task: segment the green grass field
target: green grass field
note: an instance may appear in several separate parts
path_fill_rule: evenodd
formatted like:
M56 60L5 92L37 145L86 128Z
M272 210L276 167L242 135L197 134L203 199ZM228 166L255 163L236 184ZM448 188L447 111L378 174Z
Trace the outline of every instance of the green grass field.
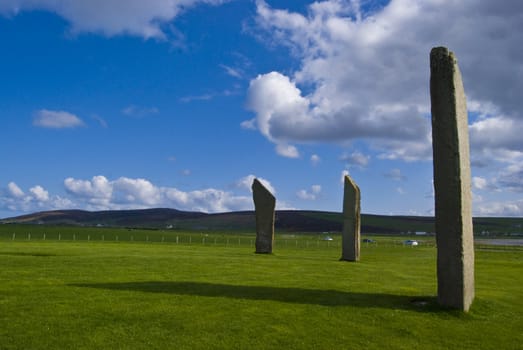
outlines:
M522 249L476 249L476 298L469 314L445 310L436 305L435 247L428 242L418 247L407 247L390 238L376 237L377 244L362 245L362 259L359 263L340 262L339 236L332 242L318 241L318 237L279 236L274 255L256 255L251 244L252 235L234 235L172 234L166 238L162 232L60 229L60 242L52 229L43 241L42 231L35 231L29 239L27 232L17 231L14 240L10 228L0 236L0 349L342 349L521 349L523 342L523 259Z

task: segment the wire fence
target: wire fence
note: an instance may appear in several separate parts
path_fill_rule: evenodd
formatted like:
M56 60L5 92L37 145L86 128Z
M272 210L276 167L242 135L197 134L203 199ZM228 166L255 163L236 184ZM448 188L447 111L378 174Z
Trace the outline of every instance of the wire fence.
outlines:
M139 234L124 234L98 233L4 233L0 233L0 240L7 241L36 241L43 242L48 241L79 242L136 243L195 245L208 246L247 246L254 247L256 238L253 236L230 236L206 234L188 234L172 235L174 234L163 235L155 233L149 235ZM342 243L338 240L328 241L319 239L315 240L302 238L296 239L283 238L279 239L274 239L273 247L320 248L340 248Z
M0 232L0 241L36 241L43 242L47 241L80 242L135 243L168 244L233 247L255 247L256 238L253 234L233 235L194 233L177 234L152 231L148 234L142 231L135 234L131 231L114 233L108 232L95 232L38 232L34 233L8 232ZM337 236L331 240L309 236L291 235L283 235L284 237L278 237L274 240L273 247L288 248L322 248L334 248L341 249L341 237ZM413 245L403 238L393 237L380 237L380 240L362 240L361 247L389 246L402 246L410 248L423 247L436 247L435 239L425 240L419 240L417 245ZM476 250L501 250L510 251L523 249L522 245L502 244L491 245L484 241L475 243Z

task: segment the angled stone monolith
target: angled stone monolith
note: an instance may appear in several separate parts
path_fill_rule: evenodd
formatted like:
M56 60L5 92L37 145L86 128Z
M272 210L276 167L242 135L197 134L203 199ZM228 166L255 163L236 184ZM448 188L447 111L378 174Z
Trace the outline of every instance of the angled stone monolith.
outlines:
M360 189L356 184L349 176L345 176L344 181L343 217L342 246L342 255L340 260L351 261L358 261L360 256Z
M256 240L255 245L256 249L256 253L272 253L274 237L275 207L276 202L275 198L270 191L266 189L258 179L254 179L252 186L254 205L255 205L256 227Z
M431 99L434 176L437 257L438 303L443 306L468 311L474 297L474 257L471 194L471 183L468 130L468 121L465 95L460 71L454 54L444 47L432 48L430 55L430 91Z

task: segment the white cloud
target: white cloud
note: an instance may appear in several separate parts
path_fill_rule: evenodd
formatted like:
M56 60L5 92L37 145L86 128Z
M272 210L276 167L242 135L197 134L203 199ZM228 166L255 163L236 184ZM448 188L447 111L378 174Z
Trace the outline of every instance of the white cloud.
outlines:
M236 187L244 189L249 191L252 192L252 185L255 178L257 178L262 184L266 189L274 195L276 194L276 190L272 185L269 180L250 174L246 176L237 181L236 186Z
M240 125L243 129L254 130L256 130L257 129L256 124L256 119L251 119L249 120L243 121Z
M306 200L316 200L321 193L322 189L320 185L312 185L310 190L304 190L306 189L299 190L296 194L299 199Z
M81 33L85 32L100 33L107 36L126 34L134 35L146 38L152 38L165 39L167 36L163 29L164 25L172 21L181 11L200 4L220 5L228 0L151 0L147 1L137 0L102 0L80 1L58 0L12 0L0 2L0 14L15 15L21 11L42 10L53 12L67 20L70 24L72 33Z
M482 190L488 187L488 183L486 179L482 177L476 176L477 177L472 177L472 187L475 189Z
M189 103L195 101L208 101L214 98L217 95L214 93L206 93L206 94L190 96L185 96L180 98L179 100L184 103Z
M281 143L276 145L276 153L281 156L288 158L299 158L300 156L298 149L295 146L286 144L281 144Z
M395 168L384 174L385 177L392 179L396 181L403 181L407 179L407 177L406 176L402 174L401 170L399 168Z
M130 105L121 110L123 114L131 117L140 118L150 116L159 112L158 108L154 107L142 107L134 105Z
M253 208L252 196L240 196L233 193L217 189L210 188L192 191L183 191L173 187L158 187L146 179L121 177L115 180L109 180L103 176L96 176L89 180L68 178L63 182L67 192L72 196L72 200L77 206L91 210L128 209L137 208L172 207L181 210L209 212L217 212L241 210L249 210ZM253 174L238 181L238 187L244 187ZM274 191L273 187L265 179L260 179L269 190Z
M24 192L20 189L16 183L12 182L11 181L8 185L7 190L9 196L15 198L21 198L25 196Z
M365 167L369 164L370 158L370 156L364 154L358 151L356 151L350 154L345 154L340 157L340 160L347 163L350 166Z
M30 191L36 201L42 202L46 202L49 201L49 193L42 187L38 185L37 186L30 188Z
M65 189L70 193L76 196L85 197L103 198L107 198L111 197L112 193L112 186L107 178L103 176L95 176L90 180L79 180L72 178L65 178L64 183Z
M343 184L344 184L345 180L345 176L350 176L350 172L348 170L344 170L341 172L340 183Z
M429 0L421 2L413 0L392 0L385 6L370 13L361 13L358 1L331 0L314 2L305 15L271 8L265 1L257 0L257 29L266 33L265 39L272 45L285 45L300 62L300 69L286 76L277 72L261 75L252 81L248 93L249 108L255 112L259 131L273 143L332 142L365 139L373 148L383 151L380 158L413 160L430 159L430 108L428 86L428 58L430 49L443 43L456 52L464 78L465 90L470 102L469 109L485 116L485 120L473 124L471 141L473 145L494 146L522 150L522 143L512 136L518 133L507 127L511 124L518 130L521 124L523 103L518 93L523 90L523 81L520 77L523 67L523 49L520 44L523 40L523 2L509 1L500 6L488 0L469 1ZM505 120L491 120L493 111L498 111ZM494 125L497 134L484 127Z
M0 191L0 209L16 212L31 212L44 210L63 209L73 208L73 203L69 199L58 196L51 196L48 191L39 185L34 186L30 188L27 195L15 182L10 182L5 190Z
M220 64L220 67L229 75L235 78L242 79L243 77L243 73L241 69L228 66L224 64Z
M309 102L301 97L301 93L292 82L290 82L289 78L277 72L273 72L265 75L260 75L254 80L250 81L247 106L257 114L256 121L257 128L263 135L276 144L276 152L283 157L296 158L300 156L295 146L288 144L285 139L278 136L280 132L281 127L275 124L276 122L286 120L288 126L282 127L285 129L290 128L292 124L299 123L299 120L306 117ZM254 123L250 121L241 123L244 128L253 128Z
M214 189L208 189L188 192L184 192L171 188L164 189L165 195L169 203L175 207L193 211L210 212L222 212L238 210L247 210L252 209L253 205L252 198L245 196L237 196L225 191Z
M80 118L75 115L65 111L56 111L44 109L37 111L33 119L33 125L39 127L60 129L65 128L73 128L85 126L84 122Z
M149 181L144 179L134 179L122 177L113 182L112 181L113 195L112 200L116 203L130 204L135 203L148 206L155 206L161 204L161 191Z
M484 216L523 216L523 200L519 200L515 201L493 202L477 205L474 211L475 215Z
M321 159L318 155L314 154L312 155L311 156L310 161L313 166L317 166L321 161Z

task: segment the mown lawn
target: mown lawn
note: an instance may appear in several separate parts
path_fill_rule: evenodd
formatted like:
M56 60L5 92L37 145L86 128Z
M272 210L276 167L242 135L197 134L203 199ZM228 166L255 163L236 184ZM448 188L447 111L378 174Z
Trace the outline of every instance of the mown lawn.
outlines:
M436 305L435 248L426 246L412 247L381 243L377 237L378 244L362 245L362 259L359 263L339 262L339 248L326 245L302 247L280 245L272 255L255 255L251 246L97 241L24 241L0 240L0 349L359 349L521 349L523 322L523 250L476 250L476 299L469 313L443 310Z

